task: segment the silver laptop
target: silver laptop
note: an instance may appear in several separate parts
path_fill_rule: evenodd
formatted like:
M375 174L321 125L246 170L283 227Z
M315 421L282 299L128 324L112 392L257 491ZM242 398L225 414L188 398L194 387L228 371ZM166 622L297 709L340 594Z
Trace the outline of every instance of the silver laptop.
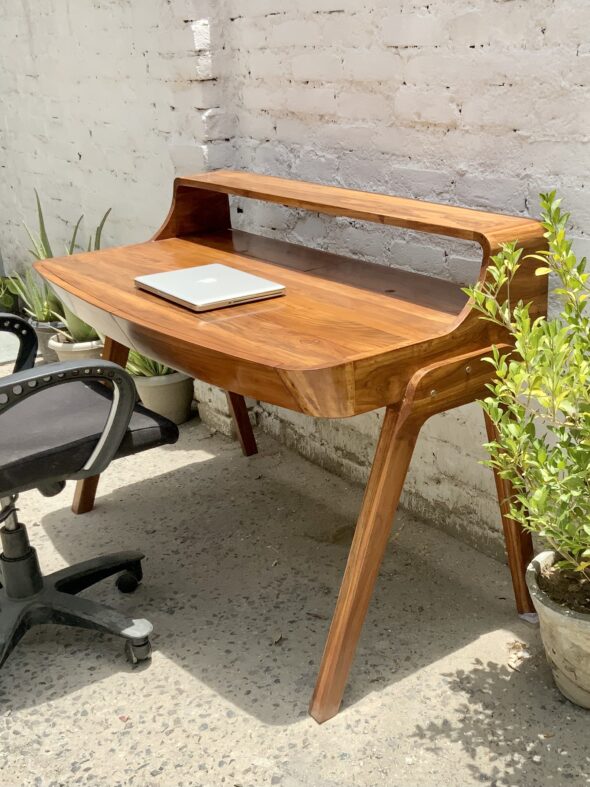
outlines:
M198 312L275 297L284 294L286 288L278 283L217 263L181 269L137 277L134 282L137 287Z

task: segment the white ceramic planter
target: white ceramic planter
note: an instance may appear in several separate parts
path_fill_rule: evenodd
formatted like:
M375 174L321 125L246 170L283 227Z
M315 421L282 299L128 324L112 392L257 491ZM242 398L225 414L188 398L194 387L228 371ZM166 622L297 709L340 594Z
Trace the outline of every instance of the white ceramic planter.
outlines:
M55 334L48 340L48 347L55 352L60 361L64 361L88 359L100 359L104 345L103 341L99 339L86 342L72 342L62 341L60 334Z
M529 565L526 576L526 582L539 618L542 640L556 685L568 699L584 708L590 709L590 615L575 612L555 603L538 585L537 577L543 567L551 566L557 558L555 552L547 551L538 555Z
M178 372L166 375L151 377L133 376L140 400L149 409L166 417L178 425L184 422L191 416L191 405L193 397L193 379L185 374Z

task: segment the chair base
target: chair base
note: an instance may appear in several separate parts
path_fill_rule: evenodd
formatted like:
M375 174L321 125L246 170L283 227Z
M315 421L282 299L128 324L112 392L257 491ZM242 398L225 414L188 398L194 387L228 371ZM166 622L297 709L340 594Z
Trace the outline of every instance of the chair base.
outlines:
M14 540L13 532L0 530L5 551L0 557L2 572L2 586L0 590L0 665L1 667L26 631L35 625L52 623L94 629L119 636L126 640L126 654L133 663L148 659L151 652L149 640L153 627L147 620L130 618L109 607L75 595L105 578L117 574L121 574L117 583L120 590L131 593L142 579L141 561L144 556L141 552L129 551L102 556L66 568L44 577L40 571L35 550L28 543L24 526L19 523L18 528L25 531L18 539L24 547L18 557L7 557L6 540Z

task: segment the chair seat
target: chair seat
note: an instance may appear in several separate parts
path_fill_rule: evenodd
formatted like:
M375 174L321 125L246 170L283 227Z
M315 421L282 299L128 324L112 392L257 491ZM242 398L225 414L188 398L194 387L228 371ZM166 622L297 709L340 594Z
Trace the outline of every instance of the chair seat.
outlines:
M14 406L3 419L0 434L0 496L10 491L31 489L50 478L67 478L83 468L101 437L111 405L111 392L101 383L77 381L43 390ZM127 431L115 458L129 455L161 445L174 443L178 438L178 429L175 424L137 404L130 421Z

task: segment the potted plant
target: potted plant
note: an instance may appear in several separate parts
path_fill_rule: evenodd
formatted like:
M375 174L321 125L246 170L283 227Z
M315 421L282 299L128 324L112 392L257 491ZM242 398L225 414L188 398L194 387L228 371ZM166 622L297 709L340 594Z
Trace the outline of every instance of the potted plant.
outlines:
M527 571L527 583L539 618L544 646L557 686L566 697L583 707L590 708L590 318L584 309L590 296L590 274L586 272L586 259L577 259L565 232L570 215L562 211L554 193L541 194L542 218L549 249L530 256L536 261L536 275L554 274L559 284L554 291L562 307L557 317L530 319L528 303L510 301L510 283L524 261L516 244L508 244L492 261L486 281L466 290L478 311L511 334L515 351L506 354L495 348L490 359L496 378L489 387L491 395L481 404L497 428L498 439L487 444L490 465L512 484L513 495L510 501L510 517L537 536L550 548L534 558Z
M51 363L58 360L56 353L49 346L49 340L63 324L59 318L59 312L61 305L58 298L49 287L30 267L23 274L15 273L11 275L8 285L11 294L18 296L32 326L37 336L40 354L44 363Z
M35 259L40 260L53 258L53 252L49 240L47 232L42 208L37 190L34 190L36 202L38 223L38 230L37 235L33 233L25 223L24 226L27 233L32 244L32 248L28 250ZM93 235L90 235L87 247L87 251L92 251L100 249L101 237L104 226L111 211L110 207L103 216ZM76 223L70 240L65 247L65 251L67 255L73 254L76 248L76 241L81 222L84 216L81 214Z
M44 362L101 357L103 344L95 330L80 319L58 300L49 286L35 275L31 270L27 270L23 276L16 274L9 280L12 291L20 297L26 311L34 320L33 324L38 337L40 350ZM38 224L38 233L33 233L26 224L24 225L32 245L30 252L35 259L48 259L54 256L47 232L42 207L38 193L35 189ZM100 249L102 231L111 209L105 212L94 233L90 235L87 250L91 251ZM83 215L76 222L70 239L65 248L66 255L72 255L77 248L76 242Z
M18 298L12 291L9 277L5 276L0 276L0 311L11 313L18 313Z
M62 315L56 313L56 317L60 317L63 322L64 328L57 328L57 332L50 337L48 344L49 348L55 352L60 361L75 360L91 358L100 358L105 344L94 329L74 314L65 304L61 304Z
M177 424L181 424L190 418L193 395L193 380L188 375L174 370L135 351L131 350L129 354L126 370L133 376L140 400L147 408L168 418Z

